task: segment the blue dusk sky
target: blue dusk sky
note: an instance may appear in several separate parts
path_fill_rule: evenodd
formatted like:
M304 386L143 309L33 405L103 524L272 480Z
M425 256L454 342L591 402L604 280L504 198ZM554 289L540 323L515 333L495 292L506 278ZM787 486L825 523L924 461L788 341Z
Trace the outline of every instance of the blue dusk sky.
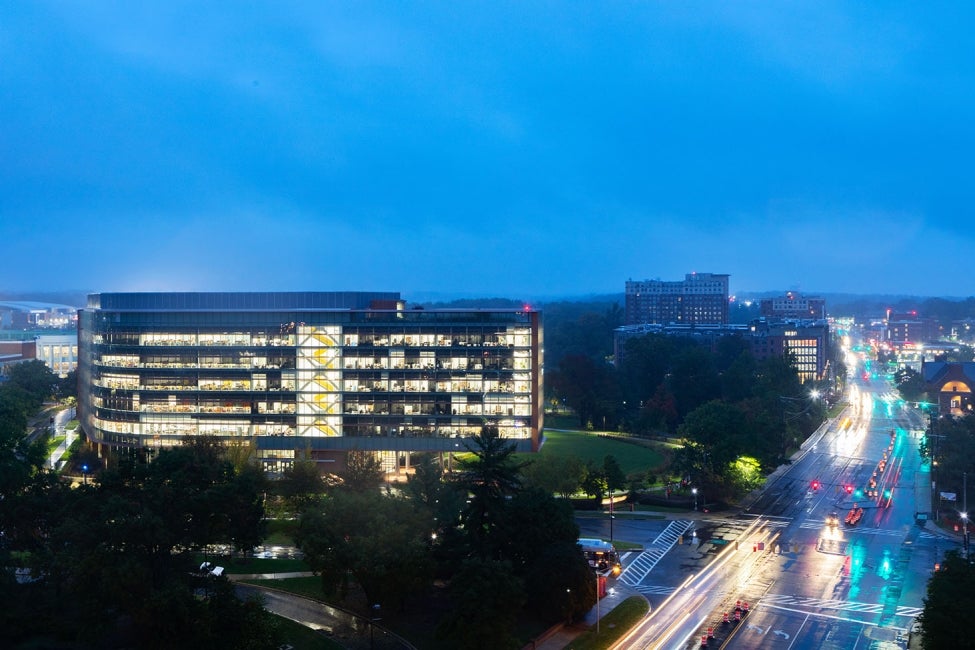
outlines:
M626 279L679 279L694 271L730 274L732 293L771 290L960 296L974 296L975 46L972 3L760 2L128 2L6 1L0 7L0 290L154 291L159 290L392 290L404 293L531 298L622 292Z

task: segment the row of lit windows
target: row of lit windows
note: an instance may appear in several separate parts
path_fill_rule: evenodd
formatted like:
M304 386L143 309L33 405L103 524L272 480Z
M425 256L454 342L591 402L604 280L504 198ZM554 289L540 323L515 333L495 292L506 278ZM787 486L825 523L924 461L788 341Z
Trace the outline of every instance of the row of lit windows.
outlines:
M148 422L119 422L94 418L93 423L101 441L119 444L139 444L147 446L168 446L179 445L185 436L209 435L218 437L243 439L265 436L296 436L296 428L280 424L252 424L244 422L217 422L176 420ZM429 423L417 424L363 422L345 427L349 436L397 436L454 438L475 436L481 432L484 423L452 424ZM519 439L531 437L531 429L523 420L503 419L496 424L502 437ZM293 454L293 450L268 450L263 453L271 457L280 457Z
M467 347L531 347L530 329L518 328L512 331L469 333L466 328L462 331L439 334L408 334L401 331L393 332L347 333L342 336L342 345L348 347ZM296 346L296 336L292 333L277 334L242 332L205 333L172 332L130 333L114 332L110 334L95 333L92 339L94 344L99 345L107 343L137 345L149 347L160 346L168 347L187 346L208 347L215 346L257 347ZM334 345L339 342L320 341L323 346Z
M448 407L447 403L386 400L371 401L345 400L343 404L343 413L350 414L456 415L530 415L530 401L527 396L482 402L453 400ZM297 406L294 402L268 401L253 402L243 401L216 402L211 400L192 401L188 400L158 400L133 398L92 397L92 405L115 410L148 413L188 413L249 414L256 412L260 414L296 414Z
M404 369L427 370L464 370L471 369L526 370L531 368L531 358L527 352L523 354L516 352L514 356L497 357L480 355L459 357L455 356L429 357L406 357L399 351L393 351L389 356L342 356L342 367L346 369ZM294 368L296 361L294 357L274 358L250 356L237 359L226 357L172 358L141 362L139 356L121 355L105 355L94 363L101 366L121 368L189 368L212 369L263 369Z
M528 380L505 381L493 379L482 380L465 377L456 379L428 380L347 379L336 384L336 390L330 391L315 390L299 391L305 393L320 394L324 392L353 393L382 392L457 393L530 393L532 383ZM138 377L105 376L92 382L94 386L111 389L133 391L270 392L280 391L291 392L296 391L296 382L291 379L278 382L239 380L197 380L186 379L183 383L161 382L140 384Z

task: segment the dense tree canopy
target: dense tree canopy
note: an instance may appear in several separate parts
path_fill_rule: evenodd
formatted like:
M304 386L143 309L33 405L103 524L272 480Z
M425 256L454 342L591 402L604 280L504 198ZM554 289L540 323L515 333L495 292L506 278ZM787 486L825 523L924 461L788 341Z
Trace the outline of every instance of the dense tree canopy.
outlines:
M916 371L911 368L905 366L897 371L894 375L898 390L900 394L906 401L913 402L922 402L927 400L926 386L922 376Z
M4 558L4 602L0 602L0 624L13 644L44 637L47 648L71 641L81 648L109 645L152 648L190 647L251 648L274 646L274 631L269 619L258 603L238 601L226 579L201 574L191 552L219 542L248 549L263 537L263 476L254 468L237 473L212 439L195 439L180 447L163 451L151 465L133 455L111 463L87 485L72 487L49 471L29 473L18 490L2 499ZM17 583L10 581L11 563L20 566L31 580Z
M969 618L975 606L975 566L956 551L948 551L941 565L941 570L934 572L927 585L927 594L924 600L924 608L919 618L922 630L923 646L926 650L944 650L957 648L967 645L966 633L959 629Z
M961 494L968 474L967 483L975 486L975 416L955 417L947 416L933 418L933 435L930 440L929 449L938 462L936 478L939 490Z
M57 392L59 383L57 377L44 362L36 359L30 361L14 364L9 367L8 374L8 381L11 385L19 387L24 390L29 400L28 407L32 412L39 408L44 401L48 399Z
M350 586L349 579L353 578L363 590L368 603L402 606L408 596L421 590L432 578L432 567L428 553L433 527L432 520L404 499L385 495L376 490L359 491L336 489L316 507L305 509L295 541L304 552L307 562L321 575L324 592L346 597Z

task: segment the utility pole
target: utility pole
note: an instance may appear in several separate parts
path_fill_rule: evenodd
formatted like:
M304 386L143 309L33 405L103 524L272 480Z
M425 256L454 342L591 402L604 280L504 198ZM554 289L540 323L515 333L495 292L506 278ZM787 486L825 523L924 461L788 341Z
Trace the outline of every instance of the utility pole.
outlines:
M969 528L967 502L967 472L963 472L963 504L964 514L963 518L964 532L964 546L966 561L970 561L969 544Z

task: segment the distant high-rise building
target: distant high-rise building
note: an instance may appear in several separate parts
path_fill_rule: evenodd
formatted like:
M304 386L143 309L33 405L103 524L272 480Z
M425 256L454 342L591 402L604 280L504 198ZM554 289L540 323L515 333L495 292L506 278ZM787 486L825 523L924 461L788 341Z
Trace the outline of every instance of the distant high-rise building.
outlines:
M625 287L625 324L630 325L652 324L703 325L726 325L729 321L729 274L691 273L686 275L684 281L665 281L659 280L627 281Z
M815 319L813 320L824 319L826 310L825 299L818 297L808 297L791 291L782 296L760 300L760 315L770 320L789 319Z
M304 293L107 293L90 295L79 324L79 420L89 439L101 448L152 449L180 444L187 437L211 435L227 442L250 442L267 471L281 471L302 454L330 467L340 467L348 450L378 452L390 472L409 462L410 452L464 452L466 440L492 425L520 451L537 451L543 426L542 337L540 312L530 310L460 309L407 309L397 293L312 292Z

